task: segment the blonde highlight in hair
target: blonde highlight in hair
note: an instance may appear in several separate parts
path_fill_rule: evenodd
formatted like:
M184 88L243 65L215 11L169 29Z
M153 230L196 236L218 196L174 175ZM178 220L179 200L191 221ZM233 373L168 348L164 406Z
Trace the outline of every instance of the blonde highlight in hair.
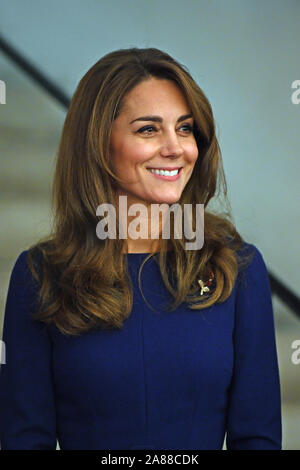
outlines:
M154 48L141 49L132 48L117 50L106 55L90 68L80 81L72 98L63 127L56 158L56 165L52 188L52 209L54 218L51 233L30 247L28 251L28 263L33 276L38 282L38 296L39 306L35 314L36 320L55 325L63 334L78 335L95 328L110 329L121 329L125 320L131 313L133 301L133 286L129 275L127 257L123 255L124 241L116 239L100 240L96 234L97 217L95 208L104 203L116 204L116 189L120 180L114 172L109 158L111 131L114 120L121 113L126 94L144 80L154 78L171 80L179 86L191 109L194 119L194 134L199 153L193 172L178 202L183 208L185 204L204 204L204 244L201 250L185 250L185 243L189 240L175 238L172 230L170 240L162 239L159 253L150 253L140 268L139 281L143 265L152 256L159 266L164 284L173 297L172 310L185 301L191 309L200 310L226 300L232 292L240 268L248 264L253 254L240 256L243 240L235 228L227 195L227 190L220 149L216 136L214 118L209 101L184 66L164 52ZM197 280L206 278L210 269L214 274L214 288L206 295L200 296ZM227 208L225 212L217 213L207 208L209 202L219 195L223 195Z

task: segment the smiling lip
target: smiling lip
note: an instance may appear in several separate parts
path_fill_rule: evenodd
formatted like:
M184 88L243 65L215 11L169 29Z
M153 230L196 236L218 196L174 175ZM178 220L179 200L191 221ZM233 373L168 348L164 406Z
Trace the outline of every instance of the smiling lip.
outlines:
M156 167L147 167L147 169L151 169L164 170L172 171L173 170L181 169L183 167L169 167L171 168L165 167L160 167L162 168Z
M157 178L168 181L174 181L180 178L181 174L182 167L178 167L173 169L179 169L178 173L177 174L172 176L168 175L162 175L151 172L149 167L148 170L149 170L151 175L152 175L156 178Z

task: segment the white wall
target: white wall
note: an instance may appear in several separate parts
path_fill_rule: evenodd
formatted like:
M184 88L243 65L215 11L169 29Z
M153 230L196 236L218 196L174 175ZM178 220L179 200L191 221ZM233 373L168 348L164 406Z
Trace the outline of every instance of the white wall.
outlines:
M300 28L300 2L296 0L178 0L87 0L83 2L78 0L8 0L0 2L0 31L13 44L71 95L81 77L101 56L115 49L131 47L157 47L169 53L186 66L209 98L214 110L235 221L239 230L246 240L255 244L262 252L269 268L299 294L299 250L300 220L298 176L300 172L299 137L300 121L300 105L291 104L292 81L300 78L299 60ZM0 75L5 75L5 66L1 66Z

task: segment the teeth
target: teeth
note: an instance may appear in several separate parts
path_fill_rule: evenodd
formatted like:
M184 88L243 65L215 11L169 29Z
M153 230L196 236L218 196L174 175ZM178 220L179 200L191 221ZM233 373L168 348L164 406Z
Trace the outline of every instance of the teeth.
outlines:
M161 175L169 176L173 176L177 175L179 171L178 169L176 170L169 171L167 170L162 170L150 169L151 172L154 173Z

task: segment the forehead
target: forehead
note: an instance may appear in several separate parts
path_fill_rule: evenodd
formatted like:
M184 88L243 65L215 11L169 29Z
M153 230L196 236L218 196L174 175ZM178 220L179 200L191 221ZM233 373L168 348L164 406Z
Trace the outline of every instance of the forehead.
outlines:
M184 110L188 110L188 105L184 95L177 84L170 80L153 78L143 81L137 85L124 96L123 103L123 110L128 113L133 112L146 107L151 111L159 110L163 106L178 106Z

